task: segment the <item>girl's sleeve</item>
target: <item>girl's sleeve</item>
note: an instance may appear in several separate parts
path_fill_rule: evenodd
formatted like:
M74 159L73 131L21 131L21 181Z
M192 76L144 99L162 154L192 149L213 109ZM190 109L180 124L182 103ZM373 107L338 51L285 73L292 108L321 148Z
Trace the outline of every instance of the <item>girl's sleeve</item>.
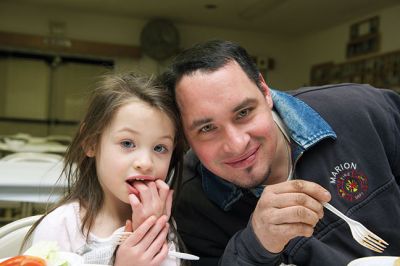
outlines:
M69 205L63 205L48 214L39 224L35 229L32 238L32 245L38 242L43 241L56 241L61 251L75 252L80 247L85 243L85 241L80 231L79 225L80 223L77 219L78 217L74 210L73 206Z

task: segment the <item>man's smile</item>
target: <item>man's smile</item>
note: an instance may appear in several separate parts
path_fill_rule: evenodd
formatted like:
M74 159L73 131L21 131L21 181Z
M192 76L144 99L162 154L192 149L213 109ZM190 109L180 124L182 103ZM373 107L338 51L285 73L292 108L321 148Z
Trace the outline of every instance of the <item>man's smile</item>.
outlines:
M238 157L229 159L222 162L225 164L231 167L236 168L246 168L252 165L254 162L256 158L257 152L259 150L260 146L259 144L257 147L253 148L244 154Z

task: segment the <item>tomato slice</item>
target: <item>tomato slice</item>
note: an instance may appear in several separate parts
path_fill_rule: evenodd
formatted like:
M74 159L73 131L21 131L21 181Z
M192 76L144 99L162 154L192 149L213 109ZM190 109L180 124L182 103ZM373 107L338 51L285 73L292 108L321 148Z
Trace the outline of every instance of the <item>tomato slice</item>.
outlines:
M32 256L26 255L20 255L8 259L0 263L0 266L46 266L46 261L43 259L39 257Z

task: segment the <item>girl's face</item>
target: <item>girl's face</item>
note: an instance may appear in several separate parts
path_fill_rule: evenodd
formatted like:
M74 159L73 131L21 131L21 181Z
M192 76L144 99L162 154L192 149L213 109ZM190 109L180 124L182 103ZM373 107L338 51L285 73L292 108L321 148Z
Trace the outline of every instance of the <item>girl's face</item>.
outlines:
M170 162L174 147L174 140L175 132L174 125L169 117L161 111L150 106L146 103L135 98L134 100L120 107L115 114L109 126L105 128L98 147L93 150L88 152L87 156L95 156L97 175L104 192L105 200L109 200L113 201L118 200L129 203L128 195L136 190L130 185L135 180L154 180L158 179L165 180L167 176Z

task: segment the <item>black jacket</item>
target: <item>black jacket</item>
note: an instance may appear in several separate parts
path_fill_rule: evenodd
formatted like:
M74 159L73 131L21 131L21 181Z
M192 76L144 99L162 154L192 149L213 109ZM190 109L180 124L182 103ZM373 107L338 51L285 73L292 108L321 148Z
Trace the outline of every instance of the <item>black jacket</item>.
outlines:
M376 89L367 85L351 84L341 84L314 88L305 88L289 93L312 107L330 126L336 134L337 138L324 138L306 147L295 142L291 150L295 152L295 178L313 181L320 184L331 192L333 205L350 217L359 221L390 244L382 255L400 255L400 165L400 96L392 91ZM184 173L184 181L174 214L179 232L190 252L201 257L200 261L192 265L241 265L278 265L282 263L299 265L344 265L358 257L378 255L361 246L352 238L348 225L338 217L326 210L324 216L317 225L311 238L301 237L291 240L281 254L272 254L262 248L248 222L258 199L251 191L238 188L241 196L224 210L219 202L203 189L202 178L219 178L205 171L193 153L189 152L186 157L186 167ZM279 113L279 104L274 97L274 103L281 118L285 121L285 112ZM299 125L310 126L310 119L305 116L305 122L297 121ZM296 129L289 128L292 140ZM227 191L215 189L221 194ZM296 106L291 107L296 112Z

